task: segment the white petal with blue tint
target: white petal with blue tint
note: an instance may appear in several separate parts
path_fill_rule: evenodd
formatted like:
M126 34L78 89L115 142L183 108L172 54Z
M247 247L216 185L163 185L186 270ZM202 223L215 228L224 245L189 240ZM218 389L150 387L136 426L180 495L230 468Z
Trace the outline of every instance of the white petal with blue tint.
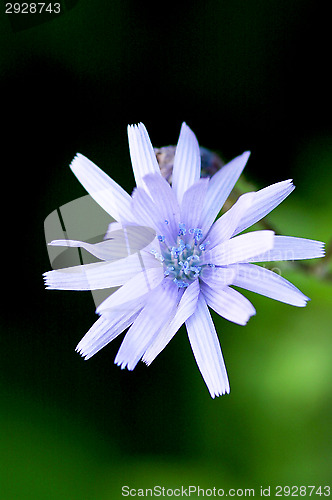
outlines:
M135 275L109 297L107 298L97 307L96 312L99 314L105 314L114 310L121 310L126 309L126 305L129 301L137 299L154 290L163 280L164 276L162 267L152 268L143 270Z
M111 223L105 235L104 240L108 239L112 244L112 255L118 258L122 258L145 248L152 242L156 235L156 232L151 228L138 225L128 225L124 226L119 223Z
M299 290L295 286L278 274L262 267L252 264L238 264L229 267L234 270L234 276L232 284L234 285L282 302L295 306L304 307L309 299Z
M212 288L227 285L232 285L235 275L235 269L231 266L227 266L223 267L219 266L209 267L211 266L205 266L202 270L200 274L200 279L202 280Z
M250 208L254 198L254 193L248 193L239 197L239 198L235 204L213 224L208 234L207 239L211 242L209 246L211 248L231 238L234 233L236 227L238 226L239 222L245 215Z
M233 235L236 235L254 224L263 218L284 200L295 188L291 180L285 180L287 181L282 181L260 190L254 194L251 206L247 210L234 231Z
M91 161L84 156L78 153L71 163L70 167L77 178L93 199L108 213L117 221L132 221L131 210L131 197L125 190L113 180Z
M153 291L144 308L136 320L127 333L122 343L115 359L115 363L119 365L123 368L127 367L129 370L133 370L138 362L142 357L149 346L164 325L169 323L175 313L178 300L178 291L171 281L166 280Z
M168 231L176 235L178 231L178 225L180 221L180 208L174 192L169 184L161 175L151 174L144 177L144 180L148 189L149 194L155 204L155 212L157 211L159 219L162 223L161 231L166 226Z
M141 223L149 224L156 232L158 236L164 236L166 241L169 245L173 245L176 239L177 233L175 235L173 230L174 224L170 227L168 219L165 219L161 213L158 206L142 188L138 188L133 192L132 199L132 216L136 219L138 224L143 224Z
M133 254L127 258L116 261L108 262L100 262L88 264L80 266L75 266L51 271L44 273L45 284L47 288L51 289L66 290L94 290L120 286L125 283L138 273L147 268L155 268L150 272L162 275L163 271L161 265L151 254L141 252Z
M177 332L182 325L195 311L200 290L199 283L196 279L190 286L185 289L180 301L175 315L169 324L164 327L156 337L143 356L142 361L149 365L167 345Z
M220 345L212 319L204 299L200 294L197 304L196 311L189 318L186 322L186 326L190 343L199 369L208 388L212 398L230 392L230 387Z
M148 174L156 174L161 175L157 159L145 126L141 122L137 125L128 125L128 135L130 154L136 185L145 189L145 185L143 177Z
M138 300L134 303L130 303L130 309L124 312L113 311L113 314L103 315L98 319L82 339L76 347L76 351L80 353L86 360L90 358L113 340L135 321L139 313L144 306L142 299Z
M228 320L240 325L244 325L247 323L251 316L255 315L256 311L248 299L235 290L227 286L221 286L212 288L205 283L201 283L201 290L208 305L218 314Z
M215 174L214 174L210 180L206 201L202 212L200 226L204 234L208 231L216 218L242 172L250 156L250 152L245 152L224 166Z
M188 231L190 228L194 229L199 228L199 223L201 214L204 204L208 187L209 179L205 178L206 179L201 179L194 184L184 193L181 205L181 223L184 223ZM190 236L187 232L185 240Z
M317 258L323 257L325 254L324 247L324 243L314 240L295 237L283 236L275 236L273 249L266 251L245 260L251 262L279 261L286 260L290 261L297 260Z
M186 190L196 182L200 178L201 160L199 146L196 136L188 126L183 122L181 129L180 134L175 153L172 177L172 185L179 203L181 204L183 196Z
M202 262L207 264L210 263L217 265L223 266L245 261L252 257L258 255L263 251L267 251L273 248L275 235L273 231L265 230L263 231L257 231L237 236L218 245L205 253L202 258Z
M126 226L121 230L114 231L111 239L106 240L93 244L76 240L54 240L48 244L54 246L76 247L83 248L91 254L100 259L106 261L110 261L122 259L147 247L155 237L156 233L150 228L138 226ZM114 233L118 233L116 237Z

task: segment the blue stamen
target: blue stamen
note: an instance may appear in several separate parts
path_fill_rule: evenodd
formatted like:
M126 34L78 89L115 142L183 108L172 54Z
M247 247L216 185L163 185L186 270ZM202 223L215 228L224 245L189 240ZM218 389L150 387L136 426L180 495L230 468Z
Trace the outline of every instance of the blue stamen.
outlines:
M206 247L206 246L211 242L207 241L206 242L200 245L199 248L201 251L205 251Z
M181 236L186 234L186 228L184 223L180 223L179 226L179 230L178 235Z
M189 286L189 283L185 282L181 280L179 280L176 278L174 278L173 281L179 288L184 288Z
M201 264L201 260L202 254L209 242L207 241L201 244L197 243L204 238L201 228L194 228L186 229L185 224L180 222L175 246L168 247L163 236L159 235L157 239L165 244L161 246L161 253L164 259L164 276L169 278L176 284L178 288L187 288L194 280L198 279L202 270L208 264ZM184 240L186 234L191 234L192 238L190 242ZM161 256L155 251L154 254L159 261Z

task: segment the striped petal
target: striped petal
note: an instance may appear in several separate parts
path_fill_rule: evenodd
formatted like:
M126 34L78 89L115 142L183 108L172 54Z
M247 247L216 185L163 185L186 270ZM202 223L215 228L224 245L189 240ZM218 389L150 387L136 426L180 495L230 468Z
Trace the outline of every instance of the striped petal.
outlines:
M148 348L162 328L169 323L175 312L178 301L178 290L171 281L166 279L152 292L144 308L136 320L127 333L122 343L115 359L115 363L119 365L122 369L127 367L129 370L133 370Z
M169 183L160 175L151 174L144 177L145 182L149 193L157 209L158 216L162 223L162 226L168 225L168 229L171 234L177 234L178 230L178 225L180 221L180 209L174 192Z
M213 288L232 284L235 276L235 271L232 266L228 266L222 267L218 266L212 267L208 266L204 266L201 271L200 275L200 279Z
M189 318L186 322L186 326L190 343L199 369L207 386L212 398L230 392L229 383L220 345L212 319L203 296L199 295L196 311Z
M142 188L136 188L132 196L132 215L136 220L138 224L147 224L156 231L158 236L164 236L168 245L173 245L177 234L172 229L174 225L170 226L168 219L165 218L163 213L160 211L159 207Z
M201 290L207 303L215 312L229 321L233 322L240 325L244 325L247 323L251 316L255 315L256 311L248 299L235 290L227 286L221 286L213 288L204 283L201 283Z
M146 174L157 174L161 175L160 170L155 153L145 126L141 122L137 125L128 125L128 135L130 154L135 180L138 187L146 188L145 183L143 179Z
M137 225L129 225L125 226L118 223L110 223L104 238L105 240L109 239L112 243L112 251L117 258L122 258L138 251L146 247L150 243L152 242L156 234L155 231L148 227Z
M125 311L114 311L113 314L102 315L94 324L79 343L76 348L76 351L80 353L87 361L89 359L114 339L133 323L144 306L145 301L141 298L134 303L131 303L129 308Z
M245 152L224 166L215 174L211 177L204 207L201 216L200 226L204 234L206 234L210 228L217 216L229 195L242 172L247 162L251 152Z
M267 187L253 194L253 197L251 205L246 211L231 236L239 233L256 223L268 214L286 198L295 188L291 180L286 180Z
M244 217L246 213L249 209L253 201L255 193L247 193L241 196L240 196L236 203L212 225L211 229L208 234L207 239L210 241L209 248L212 248L221 243L231 238L234 233L235 229L238 225L240 220Z
M175 315L169 324L166 325L156 337L154 341L150 345L141 360L149 366L175 335L182 325L195 311L200 290L199 285L199 281L195 280L190 286L185 289L180 301Z
M256 231L237 236L218 245L214 248L205 252L202 258L202 263L208 264L209 263L216 265L223 266L246 261L251 258L262 253L262 250L267 251L273 249L274 240L275 236L273 231L265 230L263 231Z
M325 256L324 243L319 241L302 238L285 236L275 236L273 248L251 257L245 260L245 262L257 262L278 261L289 260L289 261L306 259L319 258Z
M309 299L291 283L279 275L265 268L252 264L237 264L231 267L234 273L234 276L232 284L234 285L282 302L295 306L304 307Z
M131 255L125 259L109 262L100 262L88 264L80 266L75 266L51 271L44 273L45 284L48 289L69 290L95 290L121 286L142 270L153 268L152 273L158 274L158 272L162 274L162 265L153 256L145 252L139 252Z
M190 235L188 232L189 229L194 229L199 228L199 222L201 214L203 208L208 187L209 179L205 177L204 179L200 179L194 184L184 193L181 205L181 223L184 223L187 229L187 233L185 239L186 242L189 239Z
M161 266L157 268L144 269L129 280L120 288L102 302L95 311L99 314L105 314L117 310L126 310L128 302L135 300L141 297L155 289L160 284L164 278L163 267Z
M155 237L155 233L151 228L147 228L140 226L127 226L121 230L114 232L112 238L93 244L76 240L54 240L48 244L54 246L76 247L83 248L91 254L100 259L106 261L111 261L121 259L139 251L146 247L152 242Z
M181 129L180 134L175 153L172 178L172 186L176 194L177 199L180 205L185 191L196 182L200 178L201 160L199 146L196 136L188 126L183 122Z
M78 153L73 160L70 166L72 171L82 185L96 202L117 221L131 221L131 197L126 191L91 161L84 156Z

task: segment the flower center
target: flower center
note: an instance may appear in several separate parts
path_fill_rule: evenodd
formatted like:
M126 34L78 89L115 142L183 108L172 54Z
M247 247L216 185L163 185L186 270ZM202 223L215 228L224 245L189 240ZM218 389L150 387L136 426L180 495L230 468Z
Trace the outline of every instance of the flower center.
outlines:
M154 250L152 252L158 260L162 262L164 266L164 277L170 277L179 288L184 288L189 286L194 280L198 278L204 266L212 266L209 264L201 264L201 257L205 249L209 242L199 243L203 238L203 234L200 228L190 228L188 232L189 238L182 238L188 233L184 224L180 222L176 246L169 247L165 241L165 237L161 235L157 236L160 243L161 254Z

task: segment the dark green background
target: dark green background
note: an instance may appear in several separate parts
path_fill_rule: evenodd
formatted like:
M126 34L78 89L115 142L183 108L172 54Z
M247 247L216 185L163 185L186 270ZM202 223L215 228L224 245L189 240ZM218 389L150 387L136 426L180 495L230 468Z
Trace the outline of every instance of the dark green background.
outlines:
M23 499L101 500L121 497L121 485L145 488L157 485L173 488L190 484L208 488L248 488L273 485L323 485L332 483L332 389L331 284L323 279L287 266L282 273L313 299L303 310L247 293L258 313L244 328L215 317L230 379L232 394L212 401L196 367L184 329L149 368L139 365L132 374L113 365L120 338L86 363L73 351L77 343L96 318L90 293L44 291L41 274L50 268L44 237L43 220L56 208L86 194L67 167L77 150L89 157L130 192L134 185L127 145L126 124L143 121L155 146L175 144L183 120L194 130L201 145L217 150L228 160L248 149L253 152L245 176L258 187L293 177L297 190L270 217L281 233L327 241L331 238L331 138L330 19L321 2L300 0L232 0L151 4L119 0L108 2L81 0L62 4L63 14L53 19L0 15L1 164L2 206L2 298L1 302L0 427L1 431L0 500Z

